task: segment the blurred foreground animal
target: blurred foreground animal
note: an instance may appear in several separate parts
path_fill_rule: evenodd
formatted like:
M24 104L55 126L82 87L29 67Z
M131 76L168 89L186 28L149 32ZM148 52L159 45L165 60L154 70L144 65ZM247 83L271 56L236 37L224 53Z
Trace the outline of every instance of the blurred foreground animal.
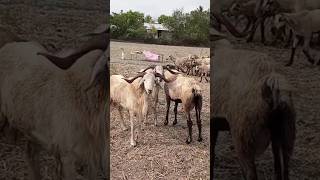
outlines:
M62 170L60 179L70 180L77 178L76 167L76 163L87 168L84 178L89 179L96 179L99 173L105 175L107 172L106 144L108 137L105 130L106 126L106 111L108 98L109 94L108 89L109 81L108 54L106 52L109 47L109 31L105 24L105 30L99 33L91 34L91 38L78 49L71 54L65 57L59 57L52 55L41 45L35 42L13 42L5 44L0 50L0 110L1 112L0 121L7 120L11 126L24 134L28 140L28 161L33 171L31 179L37 180L42 179L40 173L39 150L44 149L52 153L61 164Z
M287 81L285 77L274 72L272 64L270 64L270 57L262 53L245 50L233 49L231 44L225 39L214 41L213 72L214 72L212 89L211 100L211 121L213 125L214 132L211 136L211 153L213 153L213 163L214 165L215 149L219 131L231 131L232 139L245 180L257 180L257 176L255 162L256 157L264 152L271 142L274 161L275 179L285 180L289 179L289 161L293 151L295 136L295 109L292 100L293 87Z

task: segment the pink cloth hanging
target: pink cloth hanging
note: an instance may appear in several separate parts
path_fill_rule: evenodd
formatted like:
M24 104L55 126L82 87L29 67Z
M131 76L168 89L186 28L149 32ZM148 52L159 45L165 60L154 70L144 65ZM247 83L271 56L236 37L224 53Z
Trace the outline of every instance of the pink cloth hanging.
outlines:
M151 52L149 51L143 51L144 57L145 55L146 60L155 61L159 61L159 55Z

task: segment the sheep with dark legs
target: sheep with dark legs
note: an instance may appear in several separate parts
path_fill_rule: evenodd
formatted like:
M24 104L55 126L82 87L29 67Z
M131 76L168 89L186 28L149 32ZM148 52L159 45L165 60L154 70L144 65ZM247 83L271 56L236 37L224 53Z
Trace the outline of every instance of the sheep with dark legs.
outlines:
M175 102L174 112L175 114L175 118L173 122L173 125L177 124L177 113L178 103L182 103L185 114L187 119L188 131L188 136L186 142L188 144L192 142L192 127L193 123L191 117L190 111L195 107L196 115L196 120L199 132L198 141L202 141L201 129L201 117L202 101L202 97L201 88L197 81L189 77L185 77L180 74L176 75L176 72L172 71L168 66L167 71L165 71L165 76L172 82L166 82L164 86L166 98L167 106L166 119L164 125L168 124L169 113L170 105L171 101Z

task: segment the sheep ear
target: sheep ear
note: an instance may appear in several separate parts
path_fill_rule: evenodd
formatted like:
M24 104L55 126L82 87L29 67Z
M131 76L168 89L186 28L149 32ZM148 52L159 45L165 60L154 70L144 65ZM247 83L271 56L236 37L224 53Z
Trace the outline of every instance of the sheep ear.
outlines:
M139 82L139 87L138 85L139 89L143 84L145 80L143 77L142 77Z

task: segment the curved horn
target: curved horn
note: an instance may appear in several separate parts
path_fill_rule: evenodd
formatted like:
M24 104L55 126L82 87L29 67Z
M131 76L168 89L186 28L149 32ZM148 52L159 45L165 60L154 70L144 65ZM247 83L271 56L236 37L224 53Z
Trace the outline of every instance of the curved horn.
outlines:
M153 69L157 66L155 65L150 65L150 66L146 68L142 71L139 72L144 72L149 69Z
M216 18L219 23L223 24L232 35L238 38L241 38L246 36L250 33L248 32L244 33L240 33L224 16L216 13L212 12L212 17L213 15L215 19Z
M179 72L175 72L170 69L174 69L176 70L176 66L171 65L167 64L169 65L163 66L163 70L164 69L168 70L171 74L182 74ZM172 68L172 67L173 67L174 68Z
M93 87L99 74L102 72L104 72L105 68L108 72L109 70L109 68L107 66L107 60L109 61L110 59L110 57L107 58L107 55L106 57L105 52L103 52L99 59L96 63L91 74L91 75L88 87L84 89L86 90L84 91L86 91ZM107 77L107 74L106 75Z
M38 52L37 55L41 55L46 57L48 59L54 64L60 68L65 70L69 68L81 57L85 54L91 51L96 49L100 49L104 51L108 48L109 44L108 42L109 38L109 34L105 33L104 33L91 38L78 49L70 55L66 57L60 57L48 54L49 53L44 53Z
M94 30L94 31L90 33L84 34L79 35L78 37L82 37L89 36L99 35L103 33L110 33L110 28L107 24L103 24L99 26Z
M121 79L123 79L129 83L131 83L136 79L140 77L142 77L147 73L143 72L141 73L140 73L131 79L123 78Z
M157 77L160 77L162 79L167 83L170 83L176 80L176 76L175 76L170 80L166 79L165 76L158 73L155 73L156 78Z

